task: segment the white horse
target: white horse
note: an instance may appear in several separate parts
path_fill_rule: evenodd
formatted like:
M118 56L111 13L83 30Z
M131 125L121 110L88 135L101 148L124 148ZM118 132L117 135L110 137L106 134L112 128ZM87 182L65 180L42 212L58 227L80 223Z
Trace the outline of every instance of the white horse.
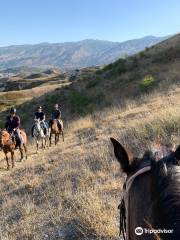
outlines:
M47 145L47 141L49 140L50 135L50 131L49 126L46 130L46 134L44 133L44 129L42 121L41 121L37 119L35 119L33 130L33 135L36 140L36 150L38 153L39 147L39 140L42 140L42 149L45 149Z

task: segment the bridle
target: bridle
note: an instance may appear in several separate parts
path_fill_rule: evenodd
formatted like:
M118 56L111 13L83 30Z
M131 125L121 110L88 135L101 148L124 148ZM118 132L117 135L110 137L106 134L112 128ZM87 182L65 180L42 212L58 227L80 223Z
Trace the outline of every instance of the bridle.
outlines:
M129 202L129 192L132 185L137 176L139 176L151 170L151 161L149 160L147 160L142 162L136 172L126 178L126 180L123 186L123 194L120 205L119 204L118 208L120 211L120 228L119 235L123 234L123 239L125 240L129 240L129 224L128 226L129 218L128 208Z

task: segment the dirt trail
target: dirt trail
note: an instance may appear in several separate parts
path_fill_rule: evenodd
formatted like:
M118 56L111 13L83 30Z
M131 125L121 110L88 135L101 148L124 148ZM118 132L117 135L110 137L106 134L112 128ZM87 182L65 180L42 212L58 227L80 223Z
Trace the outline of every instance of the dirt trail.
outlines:
M7 169L6 162L4 154L1 150L0 155L0 179L4 176L6 176L10 174L12 174L22 168L27 167L31 165L34 166L34 165L44 163L40 160L47 158L46 157L52 153L53 156L53 152L56 151L62 147L63 143L61 139L60 140L60 141L55 147L54 142L51 147L46 147L46 149L41 149L41 145L38 153L36 153L36 146L34 141L28 144L28 158L26 161L25 157L20 163L20 154L19 150L15 150L15 166L12 170L11 166L8 172ZM8 155L9 159L10 167L11 165L10 154Z

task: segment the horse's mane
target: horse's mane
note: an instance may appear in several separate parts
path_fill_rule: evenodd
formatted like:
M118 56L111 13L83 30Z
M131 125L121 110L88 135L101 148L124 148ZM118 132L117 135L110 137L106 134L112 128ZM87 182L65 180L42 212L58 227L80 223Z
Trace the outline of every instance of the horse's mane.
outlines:
M151 161L153 160L158 161L163 158L170 154L173 150L174 147L167 145L154 144L149 148L151 149L147 150L141 158L137 157L133 158L130 159L130 171L131 173L135 171L139 168L142 163L142 162Z
M152 170L154 181L154 187L155 191L153 196L155 200L154 204L155 208L154 214L156 215L156 223L160 228L173 229L175 233L175 237L177 233L179 237L180 235L180 165L179 167L177 161L173 152L169 155L169 156L165 157L152 166Z
M136 157L131 159L130 166L130 171L128 172L132 173L139 169L142 164L146 162L150 162L153 158L154 160L154 156L152 151L151 150L147 150L144 154L142 158L140 158Z

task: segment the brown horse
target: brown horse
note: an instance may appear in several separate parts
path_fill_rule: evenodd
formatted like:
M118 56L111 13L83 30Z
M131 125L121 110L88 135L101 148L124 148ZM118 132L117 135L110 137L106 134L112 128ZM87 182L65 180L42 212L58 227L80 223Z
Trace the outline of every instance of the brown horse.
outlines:
M163 240L167 239L178 240L180 239L180 145L175 152L171 151L167 155L157 159L151 151L147 151L144 155L142 159L136 158L131 159L126 151L120 143L116 139L111 138L114 148L115 155L120 164L123 171L127 176L123 188L123 194L120 206L120 233L122 233L125 240L134 240L138 239L142 240L159 239Z
M12 140L12 135L5 130L0 130L0 147L3 151L5 155L7 163L7 167L8 171L10 167L8 156L8 153L11 153L12 169L14 166L14 153L16 146L16 142ZM26 160L27 158L27 137L26 133L22 130L20 130L20 132L23 144L24 149L26 156ZM19 145L18 147L21 155L21 157L20 161L22 161L23 157L23 150L22 146Z
M64 136L63 127L63 123L61 119L61 129L59 129L57 120L56 119L52 119L51 121L50 119L50 139L49 137L50 143L50 147L52 143L52 136L54 133L55 137L55 145L58 143L60 134L62 135L63 142L64 140Z

